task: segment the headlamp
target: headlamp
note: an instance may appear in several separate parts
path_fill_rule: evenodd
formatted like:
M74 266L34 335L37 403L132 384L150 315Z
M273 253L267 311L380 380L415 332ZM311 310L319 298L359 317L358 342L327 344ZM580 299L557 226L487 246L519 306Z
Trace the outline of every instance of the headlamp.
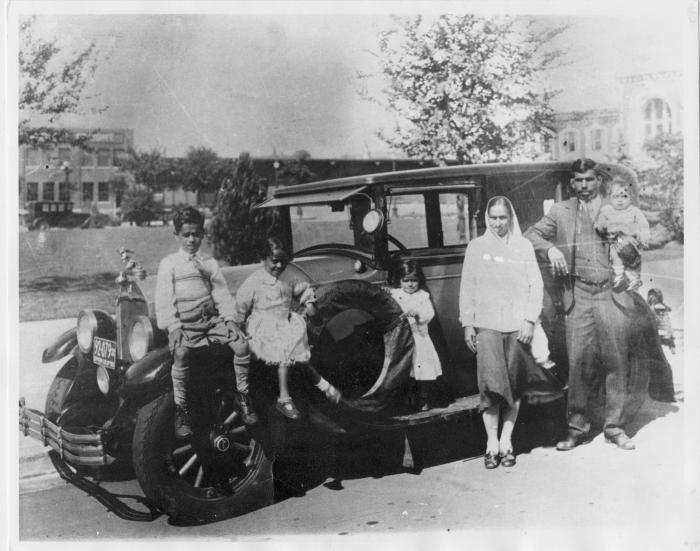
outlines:
M151 320L146 316L139 316L134 319L129 333L128 340L129 351L133 361L137 361L141 359L153 348L154 338L154 329Z
M93 344L93 339L98 327L98 320L93 310L84 310L79 313L77 321L77 339L79 348L83 353L87 354L91 351Z

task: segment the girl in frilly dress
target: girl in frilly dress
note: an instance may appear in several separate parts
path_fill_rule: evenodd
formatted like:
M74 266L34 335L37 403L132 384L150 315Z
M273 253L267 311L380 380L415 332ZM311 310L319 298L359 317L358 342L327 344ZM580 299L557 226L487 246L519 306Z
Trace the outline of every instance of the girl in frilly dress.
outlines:
M397 275L399 287L390 290L391 295L401 307L409 322L414 340L415 345L412 364L411 377L415 379L418 389L418 407L422 412L430 408L431 394L429 390L431 385L442 373L441 365L438 355L429 335L428 326L435 314L428 292L420 288L424 282L423 275L417 262L413 260L404 260L400 265Z
M297 298L306 308L306 315L313 315L315 297L312 289L306 281L290 283L279 279L290 259L279 239L272 237L267 239L262 269L251 274L241 285L236 294L237 323L244 325L249 338L249 347L254 356L267 364L278 367L279 396L276 406L277 410L290 419L298 419L300 414L291 397L288 386L289 370L293 364L304 364L314 384L335 404L341 399L340 392L308 365L310 357L306 323L302 316L291 311L292 298Z

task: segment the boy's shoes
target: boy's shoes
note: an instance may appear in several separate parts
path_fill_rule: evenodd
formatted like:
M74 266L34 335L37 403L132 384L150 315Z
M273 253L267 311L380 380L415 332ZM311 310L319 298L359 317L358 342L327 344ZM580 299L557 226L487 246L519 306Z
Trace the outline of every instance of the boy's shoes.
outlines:
M189 412L183 406L176 405L175 414L175 434L177 438L184 439L190 438L193 434L191 427L191 421Z
M295 420L300 419L301 415L299 411L293 402L290 397L290 399L283 401L278 400L276 404L276 409L286 417L290 419Z
M327 399L334 404L338 404L342 398L342 394L337 388L330 384L329 384L328 388L323 391Z
M252 405L249 395L240 393L239 396L239 404L242 416L242 419L245 425L253 425L259 422L259 419Z

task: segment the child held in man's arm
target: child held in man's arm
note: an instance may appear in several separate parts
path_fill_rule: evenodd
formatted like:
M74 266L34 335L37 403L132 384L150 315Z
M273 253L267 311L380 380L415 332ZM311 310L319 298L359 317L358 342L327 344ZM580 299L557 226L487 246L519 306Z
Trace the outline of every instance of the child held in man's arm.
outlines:
M180 245L179 251L165 257L160 263L158 270L155 303L158 327L168 331L170 349L174 358L171 373L176 410L175 421L176 437L185 438L192 436L190 413L188 406L188 388L190 376L190 351L195 348L206 347L213 343L227 344L234 352L233 366L235 371L238 390L241 394L240 404L245 424L254 424L258 420L248 397L248 376L249 354L245 334L235 324L235 304L216 260L212 258L205 258L199 251L204 235L204 216L194 208L189 206L176 211L173 221L176 238Z
M631 204L631 193L629 185L620 179L613 179L610 186L610 203L602 206L595 222L595 229L610 242L610 259L614 274L614 280L613 289L617 292L626 290L635 291L642 285L641 276L641 257L640 248L646 247L650 238L650 230L648 222L640 209Z

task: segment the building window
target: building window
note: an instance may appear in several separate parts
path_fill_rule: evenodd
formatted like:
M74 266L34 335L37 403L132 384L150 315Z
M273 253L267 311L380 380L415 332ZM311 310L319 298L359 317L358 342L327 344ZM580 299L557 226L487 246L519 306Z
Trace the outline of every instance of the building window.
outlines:
M42 151L36 148L26 148L26 162L27 166L39 166L42 162Z
M59 201L70 201L71 198L70 193L70 182L59 182Z
M126 152L122 149L114 149L113 152L113 165L115 166L119 166L120 162L124 161L126 158Z
M38 182L28 182L26 190L26 201L34 201L38 200Z
M565 133L565 139L564 143L565 147L568 152L574 152L576 149L576 133L572 131Z
M65 162L70 162L70 148L66 147L60 147L58 150L58 160L59 164L63 164Z
M111 151L108 149L99 149L97 153L97 166L111 166L112 159L111 158Z
M595 129L591 131L591 147L593 151L600 151L603 149L602 144L602 129Z
M644 109L645 129L645 134L648 139L658 135L672 132L671 110L668 104L663 100L659 98L653 98L647 102Z
M54 201L55 197L55 186L54 182L44 182L42 188L42 200L47 201Z
M104 202L109 201L109 186L108 182L98 182L98 201Z
M541 148L544 154L545 153L551 153L551 138L548 134L544 134L540 136L540 138Z
M96 161L94 153L85 150L81 150L80 154L80 158L81 166L95 166L95 161Z
M82 198L83 202L92 202L94 199L94 182L83 182L82 187Z

